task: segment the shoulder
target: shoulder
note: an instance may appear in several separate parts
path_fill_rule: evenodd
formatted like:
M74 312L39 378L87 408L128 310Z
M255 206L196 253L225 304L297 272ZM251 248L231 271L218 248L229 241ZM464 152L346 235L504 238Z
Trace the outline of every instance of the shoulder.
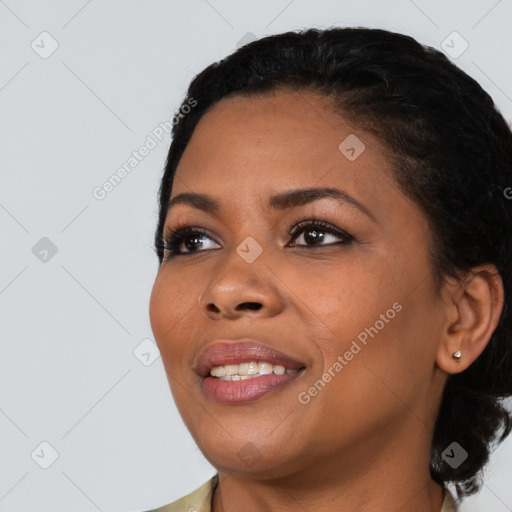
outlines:
M214 491L218 483L218 474L215 474L214 476L200 487L191 493L170 504L161 507L147 512L211 512L211 499Z

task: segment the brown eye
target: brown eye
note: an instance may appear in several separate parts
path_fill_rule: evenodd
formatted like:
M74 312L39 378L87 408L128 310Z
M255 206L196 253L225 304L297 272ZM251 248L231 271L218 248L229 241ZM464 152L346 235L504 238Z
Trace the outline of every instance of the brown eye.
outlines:
M195 228L188 226L169 230L170 234L164 237L164 250L167 254L167 260L175 256L189 254L199 252L206 249L218 248L221 246L215 247L208 247L208 243L203 240L208 239L215 244L218 245L210 236L206 231L200 228Z
M304 244L291 244L292 247L301 246L301 247L308 246L327 246L337 244L342 244L347 245L353 242L355 238L351 235L339 229L324 221L315 221L304 221L298 224L290 231L290 235L293 235L292 240L303 238Z

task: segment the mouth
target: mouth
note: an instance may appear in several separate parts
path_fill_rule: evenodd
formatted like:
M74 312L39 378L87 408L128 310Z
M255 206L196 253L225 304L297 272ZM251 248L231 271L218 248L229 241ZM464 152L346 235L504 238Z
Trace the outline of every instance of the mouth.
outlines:
M233 381L246 380L260 377L266 375L280 375L294 373L300 370L287 368L285 366L274 364L264 361L253 361L237 364L229 364L211 367L209 376L216 378L222 381Z
M207 347L199 357L196 367L196 371L202 378L201 387L204 394L208 399L218 403L226 403L238 404L254 401L273 391L283 388L301 376L305 369L305 364L300 361L277 350L266 346L252 340L241 340L237 341L221 340Z

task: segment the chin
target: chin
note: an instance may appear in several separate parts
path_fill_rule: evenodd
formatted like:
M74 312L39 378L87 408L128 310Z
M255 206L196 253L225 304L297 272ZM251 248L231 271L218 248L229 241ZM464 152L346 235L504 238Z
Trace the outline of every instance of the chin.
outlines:
M305 460L299 453L300 449L296 449L288 443L289 439L274 438L270 439L264 435L256 435L252 438L246 431L241 431L238 437L235 433L231 436L225 432L221 437L216 433L209 432L206 436L194 437L196 443L207 460L219 471L245 473L255 476L261 473L262 478L268 478L271 474L276 477L276 472L287 474L286 468L290 467L290 471L296 470L300 460ZM272 429L264 429L266 433Z

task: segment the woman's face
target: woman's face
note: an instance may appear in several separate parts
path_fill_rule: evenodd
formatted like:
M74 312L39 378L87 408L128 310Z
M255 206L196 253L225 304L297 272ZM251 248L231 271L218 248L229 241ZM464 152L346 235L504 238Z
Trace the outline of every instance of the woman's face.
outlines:
M417 445L417 440L428 440L445 376L435 363L442 330L443 304L436 294L429 257L430 235L426 219L417 206L402 195L394 182L390 162L376 138L356 130L334 113L327 99L310 92L281 91L268 95L227 99L215 105L199 122L177 168L171 199L183 194L202 194L209 200L179 201L169 209L164 232L181 225L205 232L188 234L171 246L179 253L162 262L151 296L150 319L175 402L191 434L209 461L219 470L284 475L315 467L319 475L345 464L354 471L362 464L371 463L378 453L398 451L397 438ZM218 375L252 371L273 373L232 381L203 376L212 365ZM313 218L327 225L310 226ZM280 365L294 372L281 375ZM236 366L253 361L269 364ZM279 358L277 351L290 359Z

